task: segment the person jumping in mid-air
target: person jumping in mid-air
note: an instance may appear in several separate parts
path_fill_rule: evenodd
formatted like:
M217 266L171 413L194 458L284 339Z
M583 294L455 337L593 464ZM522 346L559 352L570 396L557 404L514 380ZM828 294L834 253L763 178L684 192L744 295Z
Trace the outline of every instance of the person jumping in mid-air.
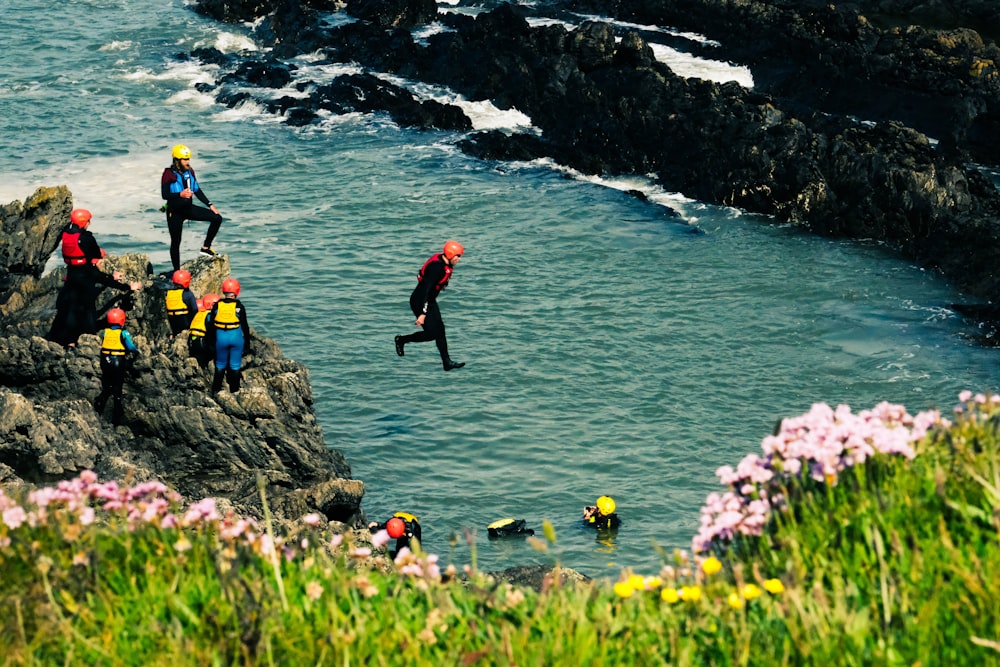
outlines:
M445 371L462 368L466 363L453 361L449 355L445 329L437 302L437 298L440 292L447 287L454 268L463 256L464 248L458 241L450 240L445 243L442 252L434 255L425 262L418 274L418 283L410 298L410 307L417 318L415 324L424 330L407 335L396 335L395 340L395 348L398 355L403 357L405 343L435 340Z
M186 145L178 144L172 150L172 165L164 170L161 180L161 196L166 202L165 207L170 239L170 258L175 271L180 269L180 247L184 222L188 220L207 221L209 225L201 251L202 255L213 257L217 256L211 245L220 228L223 218L201 188L194 171L190 165L191 151ZM207 208L198 207L193 204L193 197L198 198Z

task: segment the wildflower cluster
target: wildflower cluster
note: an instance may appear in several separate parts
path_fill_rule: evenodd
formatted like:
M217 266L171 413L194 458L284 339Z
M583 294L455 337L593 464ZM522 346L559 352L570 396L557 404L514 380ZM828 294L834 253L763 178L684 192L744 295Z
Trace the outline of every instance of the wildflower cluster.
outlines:
M900 455L912 460L915 455L913 444L924 437L931 425L950 425L937 411L927 411L911 417L902 406L885 402L854 416L848 406L842 405L835 410L820 402L802 416L783 420L776 434L762 439L763 455L749 454L735 468L723 466L716 473L722 483L731 488L726 493L710 493L701 512L701 527L691 544L695 553L704 553L721 544L729 543L739 535L757 536L762 534L772 510L780 508L784 501L781 491L792 482L810 479L833 486L843 470L863 463L875 454Z
M253 520L232 515L220 516L213 498L202 499L182 510L179 506L181 496L158 481L143 482L131 487L121 486L115 481L99 482L96 474L88 470L73 479L60 481L54 486L35 489L21 502L0 490L0 555L13 556L12 548L17 545L40 545L35 531L41 530L50 535L58 535L62 542L69 543L80 541L84 530L111 524L123 525L129 533L148 528L171 531L174 551L183 553L193 548L185 530L206 530L217 534L235 557L234 546L239 545L258 553L266 552L272 545ZM73 565L87 565L90 558L84 550L73 556Z
M318 514L312 513L299 518L304 530L284 535L275 535L265 530L253 519L238 516L231 512L221 515L213 498L204 498L184 508L180 506L181 496L160 482L149 481L128 488L113 481L101 483L93 471L85 471L76 478L31 491L22 502L0 490L0 562L9 557L32 560L39 556L39 531L56 537L56 543L49 542L49 549L59 549L59 544L77 543L71 562L73 566L87 566L91 561L89 549L81 543L85 528L100 530L103 525L124 525L131 534L146 528L157 532L180 558L193 549L200 535L208 536L218 556L217 565L222 573L232 571L243 557L260 558L270 563L300 559L310 564L315 562L311 539L317 537L327 521ZM451 565L443 578L436 555L403 548L395 557L396 571L405 579L415 582L418 587L426 588L429 583L454 578L454 569ZM349 535L335 534L325 544L327 554L363 564L373 556L373 549L365 543L355 543ZM363 574L354 583L366 598L376 595L379 589ZM306 591L307 597L315 601L323 596L324 588L319 582L311 582ZM383 529L372 536L371 545L377 549L385 546L390 537Z
M665 566L657 576L645 576L625 571L620 580L613 585L614 593L622 598L629 598L636 594L657 593L662 601L672 605L679 603L699 603L704 598L715 600L725 599L729 606L740 610L750 601L762 597L762 587L753 583L729 585L722 577L714 578L723 569L722 562L713 556L702 560L692 569L685 554L679 553L677 557L682 567ZM786 591L783 582L776 577L762 581L763 590L772 595L778 595Z

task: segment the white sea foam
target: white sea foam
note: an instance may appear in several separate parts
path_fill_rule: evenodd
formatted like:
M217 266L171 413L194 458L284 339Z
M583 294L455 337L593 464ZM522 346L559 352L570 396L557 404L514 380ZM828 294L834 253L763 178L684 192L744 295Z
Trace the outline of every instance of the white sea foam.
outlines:
M355 18L349 15L344 11L339 11L335 12L330 12L320 13L319 17L320 23L322 26L330 28L337 27L356 22Z
M570 31L576 29L577 25L560 19L541 17L529 17L527 21L530 27L541 27L551 25L561 25Z
M260 49L257 45L248 35L238 34L223 31L217 34L214 45L218 50L224 53L237 53L243 51L256 51Z
M115 40L100 47L98 51L121 51L129 49L135 46L135 42L128 40Z
M468 101L459 96L453 103L460 107L470 119L475 130L498 129L516 129L521 130L532 127L532 122L530 118L515 108L508 110L501 110L488 100L482 101Z
M754 87L753 77L749 68L726 62L705 59L696 57L660 44L649 43L657 60L669 66L676 74L685 78L696 78L723 83L730 81L735 81L744 87L749 89Z
M429 38L433 35L446 32L453 32L453 29L438 22L432 22L413 31L412 34L414 41L422 45L426 45Z
M192 86L197 83L215 84L215 73L219 67L215 65L207 65L195 60L187 60L169 63L162 71L154 72L141 67L124 75L126 79L137 81L180 81Z
M641 193L650 201L675 211L688 223L694 223L697 219L696 210L701 206L700 202L687 197L681 193L668 191L653 181L652 177L645 177L636 175L611 177L583 174L574 170L567 170L577 179L624 192L633 191Z
M307 56L301 56L291 61L299 67L293 74L293 78L296 82L310 80L320 84L326 84L341 76L355 74L362 74L365 69L353 63L341 63L319 62L322 58L319 54L311 54Z
M214 116L212 119L218 122L241 122L248 121L262 124L283 122L284 118L282 116L271 113L268 110L255 100L248 98L231 107L226 108Z

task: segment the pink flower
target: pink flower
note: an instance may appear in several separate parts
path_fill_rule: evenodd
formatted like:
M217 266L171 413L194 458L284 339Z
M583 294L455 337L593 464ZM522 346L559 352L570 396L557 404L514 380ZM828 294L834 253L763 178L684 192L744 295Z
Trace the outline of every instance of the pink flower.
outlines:
M321 521L321 516L317 513L309 513L302 517L302 521L307 525L313 527L318 526Z
M82 509L79 515L79 520L82 525L90 525L94 522L95 518L95 512L93 508L87 506Z
M16 505L3 511L3 522L12 530L16 529L24 523L28 519L27 514L22 507Z
M384 528L372 535L371 540L372 545L377 548L383 547L387 544L390 538L388 533Z

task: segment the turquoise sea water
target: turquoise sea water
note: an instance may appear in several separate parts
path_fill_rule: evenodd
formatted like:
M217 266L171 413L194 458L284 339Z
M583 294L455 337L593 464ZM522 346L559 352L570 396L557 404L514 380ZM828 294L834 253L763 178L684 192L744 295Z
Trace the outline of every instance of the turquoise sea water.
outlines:
M25 0L6 0L0 21L0 133L0 201L24 200L37 186L64 184L96 215L92 229L109 252L147 252L159 271L170 266L157 184L173 143L189 144L201 182L226 219L215 246L230 257L252 325L309 368L319 417L330 445L344 452L356 477L366 483L365 509L372 520L402 509L420 516L427 548L461 564L472 558L462 530L472 529L478 565L491 569L557 560L590 575L614 575L623 565L650 572L659 566L657 548L689 547L705 495L721 488L713 472L755 450L780 417L802 414L814 402L845 403L857 411L887 399L917 411L935 406L949 411L961 389L987 391L998 385L997 351L978 348L964 337L962 323L947 306L964 298L939 280L873 245L815 238L762 219L649 189L650 203L620 191L647 183L580 178L548 164L499 165L470 159L455 150L456 133L403 131L382 117L348 116L306 129L289 128L251 106L229 110L194 90L193 82L212 80L210 68L173 58L200 45L231 51L253 47L246 27L217 25L175 0L69 0L54 8ZM404 359L394 356L392 337L414 329L406 301L421 263L449 237L462 241L468 250L441 302L453 356L469 366L443 374L433 344L410 346ZM489 542L484 526L505 516L553 522L559 543L547 553L536 553L523 541ZM615 496L624 524L615 539L600 540L579 525L580 509L603 493ZM527 120L477 107L479 127ZM195 222L185 234L183 257L194 258L205 228Z

